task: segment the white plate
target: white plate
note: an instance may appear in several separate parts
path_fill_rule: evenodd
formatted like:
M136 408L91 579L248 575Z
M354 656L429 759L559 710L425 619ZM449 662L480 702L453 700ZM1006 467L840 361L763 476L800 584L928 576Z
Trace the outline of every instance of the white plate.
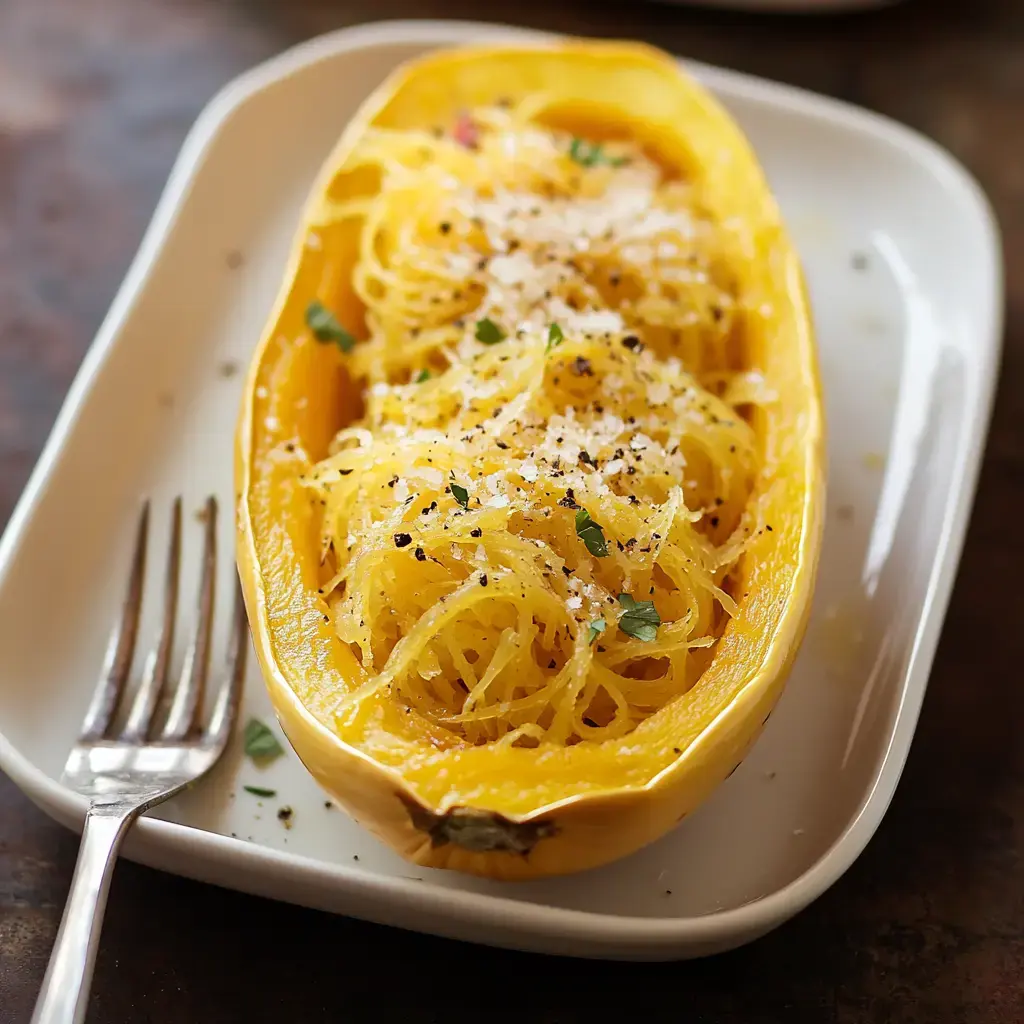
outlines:
M819 584L809 634L784 697L755 750L706 805L665 839L613 866L563 879L506 885L410 867L333 809L291 755L261 773L233 750L210 779L138 823L125 855L159 868L237 888L382 922L478 941L566 954L657 959L707 954L753 939L797 912L837 879L865 846L892 796L914 729L967 522L995 382L1002 301L997 232L986 201L970 177L936 146L889 121L826 99L737 74L694 65L693 70L734 112L756 145L805 260L818 327L830 430L830 502ZM0 546L0 764L41 808L72 828L80 828L85 805L56 781L87 702L124 576L131 529L141 495L154 495L159 535L171 496L181 490L192 508L212 489L232 508L232 435L244 367L275 294L299 210L316 170L355 107L397 62L438 44L514 35L514 30L460 23L395 22L342 31L300 46L235 80L204 111L185 144L138 254L69 394L51 437ZM262 683L251 660L246 711L270 718ZM276 788L282 797L263 806L240 788L246 782ZM294 828L285 831L274 811L283 801L294 807ZM229 591L231 565L222 565L221 595ZM226 547L233 535L226 515L219 532Z

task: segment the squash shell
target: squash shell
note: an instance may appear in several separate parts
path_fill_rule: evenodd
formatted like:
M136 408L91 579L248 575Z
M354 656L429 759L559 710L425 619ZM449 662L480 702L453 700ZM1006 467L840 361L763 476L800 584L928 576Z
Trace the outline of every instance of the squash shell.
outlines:
M635 851L673 828L734 770L759 734L782 690L805 629L819 554L824 496L823 420L813 335L801 269L759 165L747 140L723 108L664 52L633 43L568 40L549 44L467 47L436 52L398 68L364 103L322 168L293 246L282 289L253 358L246 385L236 441L237 543L239 571L257 654L280 725L310 774L361 823L413 863L505 879L561 874L600 865ZM777 482L769 506L773 530L754 539L745 557L739 612L727 625L711 665L695 687L617 742L578 745L541 760L533 750L432 751L426 733L419 742L383 696L340 714L334 709L346 677L317 591L317 523L295 475L320 455L358 397L337 351L311 341L303 323L305 304L313 294L333 294L348 323L361 312L346 275L356 255L353 237L343 231L323 237L323 205L355 185L343 173L346 157L367 125L416 126L450 123L459 108L538 90L550 95L559 117L598 137L626 128L664 159L702 176L720 213L742 219L749 227L752 260L742 268L744 285L761 303L752 343L778 400L763 425L766 459ZM418 752L408 763L389 753L398 734ZM324 238L320 246L307 244L312 230Z

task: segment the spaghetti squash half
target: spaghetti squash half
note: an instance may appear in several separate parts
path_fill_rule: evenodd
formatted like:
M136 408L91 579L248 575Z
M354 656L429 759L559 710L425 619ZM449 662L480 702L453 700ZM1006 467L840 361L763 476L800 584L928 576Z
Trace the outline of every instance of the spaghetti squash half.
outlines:
M358 819L418 863L510 879L572 871L616 859L666 832L735 767L769 715L802 635L816 567L823 496L822 421L812 336L799 264L750 146L726 113L665 54L639 45L575 41L542 46L472 47L435 53L402 67L367 100L330 156L310 199L279 298L251 366L237 442L239 561L256 646L280 724L312 775Z

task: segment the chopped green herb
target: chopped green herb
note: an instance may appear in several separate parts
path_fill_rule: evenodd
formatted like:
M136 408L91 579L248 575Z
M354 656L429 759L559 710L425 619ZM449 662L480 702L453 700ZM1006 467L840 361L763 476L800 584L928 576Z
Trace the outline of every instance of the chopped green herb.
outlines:
M476 339L481 342L489 345L498 343L504 340L507 335L500 325L499 325L487 317L476 322L475 335Z
M619 619L619 628L628 635L644 642L652 642L656 639L657 629L661 624L661 619L652 601L636 601L630 594L620 593L617 598L624 610Z
M570 158L581 166L589 168L603 163L613 167L621 167L629 162L629 157L615 157L609 156L604 152L603 143L593 143L577 137L572 139L569 151Z
M276 797L277 791L275 790L256 786L244 785L243 789L247 792L255 796L265 798L271 798Z
M243 732L245 754L254 759L273 759L285 753L283 748L269 727L256 718L251 718Z
M592 645L596 639L606 628L606 624L604 620L599 618L594 620L588 625L587 640L588 645Z
M306 322L317 340L324 343L333 342L345 353L351 352L357 341L339 322L335 315L317 299L312 299L307 306L305 317Z
M554 348L561 344L564 339L563 331L557 323L553 323L549 325L546 351L550 351Z
M575 521L577 534L583 541L589 552L596 557L606 557L608 553L606 542L602 527L591 518L589 512L584 508L580 508L576 514Z
M414 382L418 384L427 381L431 377L430 371L425 368L418 373L414 379Z
M464 487L453 482L450 486L452 494L458 504L468 511L469 507L469 497L468 490Z

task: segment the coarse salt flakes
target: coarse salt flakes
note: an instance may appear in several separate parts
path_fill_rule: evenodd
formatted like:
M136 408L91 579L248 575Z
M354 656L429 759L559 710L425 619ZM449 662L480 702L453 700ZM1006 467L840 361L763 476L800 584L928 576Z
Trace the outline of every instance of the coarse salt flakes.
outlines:
M446 255L446 260L449 270L459 277L468 277L475 271L479 257L476 253L470 254L458 252L452 252Z
M671 395L671 386L666 382L662 381L658 381L651 384L648 389L648 398L651 403L655 405L661 405L666 403L669 399Z
M566 607L572 610L580 609L582 605L582 598L577 595L569 597L566 601Z
M416 472L416 476L429 486L437 488L441 486L443 479L443 475L441 471L430 467L417 467Z
M518 249L515 253L493 257L488 266L488 272L503 285L510 286L522 281L534 269L534 265L527 253Z
M623 331L625 325L620 313L612 310L597 310L582 312L575 312L570 310L564 318L569 329L574 331L599 333Z
M501 492L506 478L506 470L499 470L482 479L484 486L488 492L492 494Z

